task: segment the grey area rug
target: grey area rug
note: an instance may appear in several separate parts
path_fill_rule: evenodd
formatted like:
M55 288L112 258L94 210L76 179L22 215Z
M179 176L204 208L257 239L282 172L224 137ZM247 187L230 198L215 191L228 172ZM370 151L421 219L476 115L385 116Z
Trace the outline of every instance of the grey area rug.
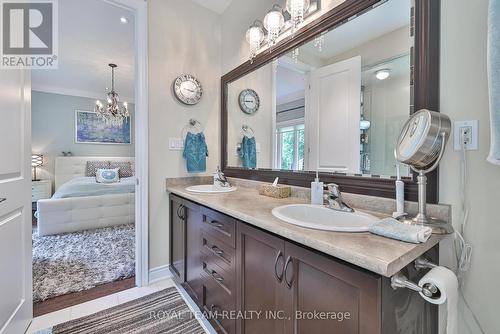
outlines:
M70 321L56 326L43 333L64 334L157 334L161 333L170 334L201 334L205 332L175 287L172 287L146 296L102 311L88 316Z
M135 238L134 223L106 228L49 236L39 237L35 229L32 236L33 246L33 296L34 302L38 302L61 295L90 289L99 285L134 276L135 266Z

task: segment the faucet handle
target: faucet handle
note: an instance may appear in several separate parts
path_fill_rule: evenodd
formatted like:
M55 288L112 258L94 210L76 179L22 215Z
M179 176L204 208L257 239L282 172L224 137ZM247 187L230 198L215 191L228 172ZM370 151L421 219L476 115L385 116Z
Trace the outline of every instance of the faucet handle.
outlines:
M329 183L331 184L327 184L327 188L329 193L337 197L340 197L340 192L339 185L338 185L334 183Z

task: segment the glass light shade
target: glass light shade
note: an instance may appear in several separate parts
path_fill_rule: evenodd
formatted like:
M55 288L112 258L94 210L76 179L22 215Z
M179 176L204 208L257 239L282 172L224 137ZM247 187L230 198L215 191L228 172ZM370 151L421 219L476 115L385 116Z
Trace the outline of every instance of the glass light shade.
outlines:
M250 46L250 53L249 57L250 61L253 61L264 39L264 32L261 27L262 23L256 21L247 31L246 35L246 39Z
M389 69L382 69L375 72L375 75L378 80L384 80L388 78L390 76L391 72Z
M275 5L272 10L267 13L265 17L263 22L264 26L268 32L267 40L270 46L274 45L285 23L284 17L280 7Z
M287 11L291 14L292 28L294 30L296 30L300 24L304 21L304 17L308 10L310 6L310 0L287 0L286 3L286 7Z
M31 161L31 166L34 167L39 167L43 166L43 155L39 154L32 154Z

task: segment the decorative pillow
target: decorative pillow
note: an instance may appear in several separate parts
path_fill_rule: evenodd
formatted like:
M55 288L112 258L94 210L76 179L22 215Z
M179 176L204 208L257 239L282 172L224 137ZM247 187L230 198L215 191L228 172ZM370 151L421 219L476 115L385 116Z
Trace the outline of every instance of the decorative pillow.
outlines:
M86 167L86 171L85 176L90 177L95 177L96 175L97 169L106 169L110 168L109 163L109 161L87 161Z
M121 161L110 161L109 169L110 168L119 168L119 177L121 178L126 177L130 177L134 176L134 173L131 162Z
M119 174L119 168L114 168L112 169L97 169L96 176L96 182L101 183L115 183L120 181Z

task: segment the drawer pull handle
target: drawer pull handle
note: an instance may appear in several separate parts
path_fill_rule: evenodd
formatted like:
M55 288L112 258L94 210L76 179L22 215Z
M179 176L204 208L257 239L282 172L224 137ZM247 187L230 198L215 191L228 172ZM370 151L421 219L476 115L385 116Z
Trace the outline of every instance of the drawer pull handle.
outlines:
M211 271L211 275L216 281L221 282L225 281L224 280L224 278L218 274L215 270L213 270Z
M281 283L283 279L284 269L284 267L282 267L281 272L282 273L278 274L277 267L278 263L280 258L283 258L283 254L282 254L281 250L279 250L275 260L274 268L275 276L279 283Z
M284 268L284 279L287 286L290 290L292 288L294 279L293 270L293 260L290 255L289 257L288 255ZM292 276L290 280L288 279L287 274L287 270L290 263L292 263Z
M215 220L209 220L208 223L213 226L217 228L221 229L225 226L224 225Z
M7 200L7 198L0 198L0 203L1 203Z
M212 246L211 249L216 255L221 256L224 254L224 251L219 248L216 246Z

